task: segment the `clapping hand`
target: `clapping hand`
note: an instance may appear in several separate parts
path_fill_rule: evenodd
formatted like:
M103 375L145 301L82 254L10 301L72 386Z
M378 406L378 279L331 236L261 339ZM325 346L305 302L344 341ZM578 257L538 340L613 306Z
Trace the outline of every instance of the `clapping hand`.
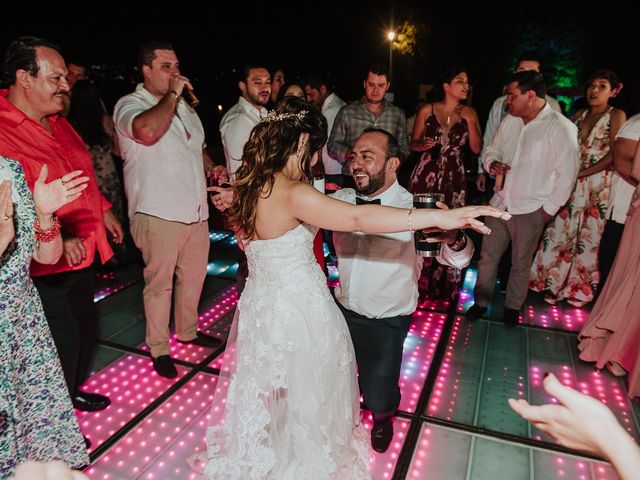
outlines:
M14 212L12 194L11 182L7 180L0 183L0 254L9 243L14 238L15 234L13 216Z
M89 176L84 176L80 177L82 171L78 170L68 173L49 183L44 183L47 177L48 169L47 165L44 165L34 185L33 194L36 211L39 215L47 216L51 215L61 207L79 197L83 191L88 187Z

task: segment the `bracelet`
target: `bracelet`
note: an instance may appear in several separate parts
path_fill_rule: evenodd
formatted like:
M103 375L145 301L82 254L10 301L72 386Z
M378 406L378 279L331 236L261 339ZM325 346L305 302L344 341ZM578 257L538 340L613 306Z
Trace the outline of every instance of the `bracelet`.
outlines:
M414 210L414 207L411 207L408 213L407 220L407 225L409 232L413 234L414 232L414 231L411 220L411 215Z
M465 233L463 229L460 229L453 243L449 244L448 246L451 250L455 252L459 252L463 250L466 246L467 242L467 238Z
M53 214L53 219L52 226L47 229L42 229L40 225L39 221L36 217L34 224L34 231L35 229L34 237L37 242L48 243L56 239L60 233L61 225L59 220L57 216Z
M173 93L175 95L176 101L179 99L179 95L178 95L177 91L173 90L170 90L166 93Z

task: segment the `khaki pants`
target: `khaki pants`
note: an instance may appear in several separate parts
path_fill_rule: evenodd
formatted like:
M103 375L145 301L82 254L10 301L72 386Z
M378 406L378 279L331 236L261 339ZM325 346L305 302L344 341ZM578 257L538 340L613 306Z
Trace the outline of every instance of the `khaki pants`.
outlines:
M483 236L481 253L475 290L475 303L484 308L491 302L496 281L497 269L501 257L511 241L512 248L511 268L507 287L505 307L517 310L521 309L527 296L531 264L545 225L542 213L538 210L528 214L514 215L507 221L486 216L485 223L491 230L491 234Z
M177 337L181 340L189 341L196 337L198 318L197 309L206 272L209 248L208 223L204 221L191 224L169 221L145 214L136 213L131 220L131 233L137 247L141 250L145 265L144 274L145 285L143 295L146 320L146 343L150 347L152 357L170 354L169 339L169 325L174 275L175 274L174 317Z

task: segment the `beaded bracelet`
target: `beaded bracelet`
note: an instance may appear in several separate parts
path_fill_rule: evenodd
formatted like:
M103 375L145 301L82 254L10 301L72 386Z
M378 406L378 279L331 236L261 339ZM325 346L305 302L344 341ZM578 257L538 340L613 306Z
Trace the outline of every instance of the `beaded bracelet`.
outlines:
M56 239L59 234L60 234L61 226L60 222L57 216L53 215L52 220L52 226L47 229L42 229L40 225L39 221L36 217L34 224L34 231L35 229L34 237L37 242L48 243Z
M413 230L411 219L411 215L414 210L414 207L411 207L408 213L407 220L407 225L409 232L413 234L414 232L414 228Z

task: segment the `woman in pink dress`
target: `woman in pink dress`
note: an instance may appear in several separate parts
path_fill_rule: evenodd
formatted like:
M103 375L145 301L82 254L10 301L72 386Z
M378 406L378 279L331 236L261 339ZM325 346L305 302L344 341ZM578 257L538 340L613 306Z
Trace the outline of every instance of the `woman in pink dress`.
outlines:
M640 251L637 240L640 236L640 186L638 186L633 196L619 249L611 272L586 324L579 335L580 360L595 362L597 368L607 367L614 375L621 376L628 374L628 394L631 398L640 395ZM636 151L630 178L640 182L640 147Z

